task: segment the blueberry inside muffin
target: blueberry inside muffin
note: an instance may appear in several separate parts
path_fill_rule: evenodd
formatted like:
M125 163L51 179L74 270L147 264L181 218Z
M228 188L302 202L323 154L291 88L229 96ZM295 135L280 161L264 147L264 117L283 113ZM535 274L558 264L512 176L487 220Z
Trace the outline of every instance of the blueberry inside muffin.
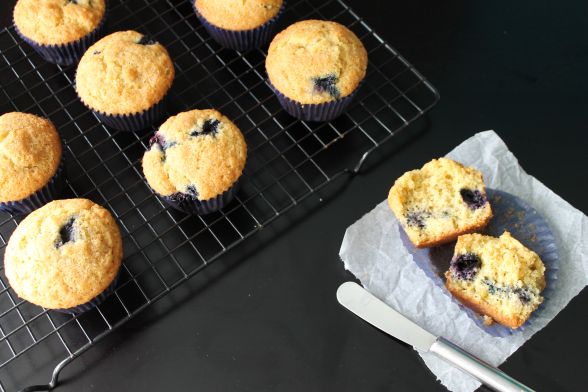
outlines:
M543 301L541 294L546 285L544 274L546 269L539 256L512 237L510 233L505 232L498 238L477 234L468 234L459 237L449 269L446 273L446 287L456 298L490 320L496 321L511 328L518 328L524 323Z
M439 245L456 239L459 235L477 230L486 226L492 216L492 210L487 198L485 187L481 173L475 169L466 167L450 159L442 158L427 163L420 169L407 172L396 180L389 193L388 204L413 244L418 247L427 247Z

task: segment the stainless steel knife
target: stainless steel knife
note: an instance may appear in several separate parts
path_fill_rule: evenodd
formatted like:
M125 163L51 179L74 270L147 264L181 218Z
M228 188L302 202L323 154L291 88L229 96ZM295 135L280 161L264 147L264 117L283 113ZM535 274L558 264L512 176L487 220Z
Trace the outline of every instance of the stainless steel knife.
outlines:
M337 298L339 303L364 320L388 334L422 351L434 353L454 366L471 375L487 386L497 391L512 392L517 391L534 392L532 389L519 382L498 369L488 364L440 336L435 336L393 309L354 282L345 282L337 289Z

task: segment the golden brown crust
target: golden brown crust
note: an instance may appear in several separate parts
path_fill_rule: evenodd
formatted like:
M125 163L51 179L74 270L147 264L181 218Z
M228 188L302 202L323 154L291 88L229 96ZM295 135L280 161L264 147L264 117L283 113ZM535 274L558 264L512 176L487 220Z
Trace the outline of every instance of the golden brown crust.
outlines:
M55 200L27 216L14 231L7 245L4 259L5 273L11 286L18 296L37 305L53 309L67 309L86 303L101 293L112 283L120 268L123 252L122 241L119 229L111 214L104 208L86 199ZM61 237L60 230L73 218L74 241L56 246Z
M264 24L277 15L283 3L283 0L196 0L195 7L200 14L210 23L218 27L228 30L247 30L254 29Z
M336 78L336 86L340 98L350 95L358 86L365 76L368 62L367 53L361 41L351 30L336 22L317 20L306 20L293 24L275 36L270 45L266 62L266 68L270 81L274 87L287 97L303 104L316 104L333 101L335 97L327 92L317 90L314 80L318 78L332 77Z
M47 119L30 114L17 112L3 114L0 118L0 202L17 201L29 196L46 185L55 174L60 164L62 152L61 141L58 133L53 124Z
M99 25L105 15L105 0L78 0L74 2L63 0L18 0L14 10L14 22L19 31L25 36L38 43L46 45L53 45L64 44L76 41L90 33Z
M159 144L154 144L144 155L142 163L143 171L147 181L154 191L164 196L168 196L178 192L189 193L188 187L193 186L198 195L198 200L207 200L217 196L230 188L240 177L245 166L247 151L247 147L244 137L235 124L216 110L209 109L183 112L171 117L162 124L155 136L163 139L167 147L164 152ZM219 121L217 133L204 135L190 136L201 131L205 121Z
M510 316L503 313L493 307L489 304L462 295L461 291L452 286L451 279L448 271L445 275L447 279L445 286L451 294L463 304L474 311L479 314L488 316L493 320L501 324L514 329L519 328L527 320L513 315Z
M163 99L172 85L175 74L173 63L166 49L160 43L140 44L143 34L133 31L125 31L111 34L103 38L90 47L81 59L76 72L76 90L83 103L90 108L111 115L126 115L139 113L148 109Z

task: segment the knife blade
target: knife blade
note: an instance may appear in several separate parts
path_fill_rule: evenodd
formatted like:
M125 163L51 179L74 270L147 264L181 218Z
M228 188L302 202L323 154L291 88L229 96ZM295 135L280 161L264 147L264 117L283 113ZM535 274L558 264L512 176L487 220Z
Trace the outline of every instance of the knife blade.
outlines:
M496 368L469 353L442 337L435 336L381 301L355 282L345 282L337 289L337 298L340 304L364 320L388 334L422 351L434 353L454 366L471 375L494 390L502 392L511 392L518 391L533 392L533 390Z

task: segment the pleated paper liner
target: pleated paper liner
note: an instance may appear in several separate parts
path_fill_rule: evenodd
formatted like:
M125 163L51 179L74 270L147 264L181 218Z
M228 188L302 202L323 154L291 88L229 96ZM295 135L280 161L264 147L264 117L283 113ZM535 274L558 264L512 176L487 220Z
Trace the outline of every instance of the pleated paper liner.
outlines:
M113 292L117 285L119 277L118 273L109 286L101 293L89 301L83 304L79 305L75 307L63 309L50 309L62 313L75 315L76 314L82 313L92 309L101 303Z
M94 113L99 120L106 125L115 129L125 131L139 131L152 126L158 123L163 118L166 113L166 101L169 91L161 98L161 100L150 107L140 112L128 114L108 114L94 109L87 104L77 95L83 105Z
M207 21L198 11L196 7L196 1L192 0L192 6L196 15L201 22L208 33L216 42L225 47L236 50L243 51L260 47L267 43L273 36L279 19L283 13L286 6L286 1L283 2L281 7L277 14L271 19L255 29L243 30L229 30L218 27Z
M190 196L190 195L178 193L170 196L165 196L159 195L162 199L174 208L183 212L201 215L208 214L219 210L231 202L239 188L240 182L238 179L230 188L215 197L205 200L199 200Z
M163 118L166 113L166 103L165 101L166 95L160 101L149 108L139 113L118 115L110 115L90 108L100 121L110 127L124 131L138 131L155 125Z
M0 211L6 212L15 215L27 214L58 198L64 187L65 181L65 168L64 159L65 152L63 149L62 156L56 172L46 185L34 193L22 199L16 201L0 202Z
M495 322L490 325L485 325L482 316L461 304L458 300L453 297L445 287L445 280L444 273L448 270L450 261L453 255L455 241L438 247L418 249L411 243L401 226L399 225L400 236L407 250L412 256L414 261L437 286L456 303L460 305L466 314L474 321L476 325L489 334L496 337L505 337L522 331L531 324L549 300L557 286L558 256L556 241L547 221L534 209L518 197L503 191L492 189L487 189L494 216L482 233L498 237L506 230L524 245L538 254L542 260L545 266L546 287L541 294L544 298L543 302L523 325L517 329L512 329Z
M298 119L306 121L323 122L332 120L341 115L351 102L356 95L361 86L361 82L352 93L345 97L328 102L317 104L303 104L287 97L274 87L272 83L268 80L268 84L275 94L284 110L294 117Z

